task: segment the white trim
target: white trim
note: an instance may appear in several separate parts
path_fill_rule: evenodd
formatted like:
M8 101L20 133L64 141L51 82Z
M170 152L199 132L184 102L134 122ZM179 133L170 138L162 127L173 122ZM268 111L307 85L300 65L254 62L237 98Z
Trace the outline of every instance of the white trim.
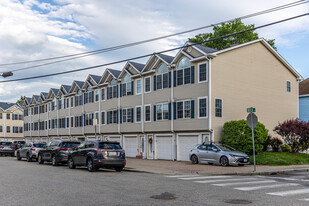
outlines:
M94 102L98 102L100 101L100 89L95 89L94 92L94 96L93 99L94 97ZM96 91L98 91L99 92L98 97L98 101L96 99Z
M292 88L291 81L290 80L286 80L286 86L285 84L286 88L287 89L285 89L287 93L291 93L292 92ZM287 86L288 83L289 81L290 89L289 87L290 91L288 91L288 84Z
M135 119L135 123L142 123L143 114L142 105L137 105L139 106L135 106L135 113L134 111ZM137 108L141 108L141 110L140 121L137 121Z
M140 78L136 79L135 80L135 95L139 95L142 94L143 89L142 80L143 79ZM140 85L141 89L139 94L137 91L137 82L139 79L140 83Z
M305 97L309 97L309 94L305 94L303 95L299 95L300 98Z
M208 113L209 107L208 100L208 96L203 96L205 97L198 97L198 119L207 119L209 115ZM202 99L206 99L206 108L207 106L206 111L206 117L200 117L200 104L199 100Z
M105 88L100 88L100 95L101 93L100 97L100 101L106 101L107 92L107 88L106 90L107 87L103 87ZM104 100L102 100L102 90L104 90Z
M207 61L199 63L198 63L197 67L198 79L198 83L203 83L208 82L209 78L209 74L208 63ZM200 65L203 65L201 64L206 64L206 80L202 81L200 81Z
M158 63L160 59L157 59L153 65L150 70L153 71L154 71L154 69Z
M65 129L69 129L70 127L70 116L66 116L65 119ZM67 118L69 118L69 127L67 127Z
M144 122L151 122L152 117L151 113L152 114L151 104L145 104L144 107L144 112L145 110L144 114L143 119L144 117ZM149 106L150 108L150 121L146 121L146 106Z
M148 76L150 77L145 77L144 80L145 80L144 83L144 93L150 93L151 91L151 87L152 83L151 85L152 80L151 82L152 78L151 77L153 76ZM146 91L146 79L149 78L150 80L150 90L146 92L145 89Z
M107 115L106 110L102 110L100 111L101 119L100 117L101 121L101 123L100 121L101 125L105 125L106 125L107 117L106 113ZM104 112L104 124L103 124L102 117L102 112Z
M223 99L221 98L216 98L215 96L214 100L215 100L214 104L215 102L214 107L215 105L214 110L215 108L214 113L214 117L221 118L223 118ZM221 100L221 117L216 116L216 100L218 100L216 99Z
M156 107L156 121L164 121L169 120L169 118L165 119L163 117L163 113L164 115L163 110L163 105L166 104L167 104L167 108L169 106L169 102L164 102L162 103L163 102L154 104ZM158 116L157 113L158 115L157 105L162 105L162 119L158 120ZM168 117L169 115L169 110L168 112Z
M193 99L186 99L184 100L179 100L175 101L176 105L176 120L177 120L180 119L178 120L185 119L192 119L191 116L192 111L191 108L191 103ZM190 117L189 118L185 118L185 109L184 108L185 104L184 103L185 101L189 101L190 103ZM178 102L183 102L183 118L178 118L178 116L177 103L180 103Z
M94 118L92 119L96 119L96 114L98 114L98 117L97 126L99 126L101 122L100 120L101 118L100 117L100 113L101 115L100 111L96 111L94 114ZM94 124L93 126L95 126Z

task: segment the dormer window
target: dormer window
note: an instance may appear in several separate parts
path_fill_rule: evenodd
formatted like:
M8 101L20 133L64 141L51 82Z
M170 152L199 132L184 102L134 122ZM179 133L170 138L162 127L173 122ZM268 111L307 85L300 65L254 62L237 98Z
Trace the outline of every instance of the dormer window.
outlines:
M76 107L83 104L83 97L82 99L83 96L81 91L79 89L75 97L75 107Z
M118 98L118 88L117 81L114 79L113 78L110 82L109 86L107 88L107 99Z
M164 63L162 63L157 70L157 74L154 77L154 90L162 89L171 87L170 86L170 79L167 65Z
M174 84L174 86L177 86L187 84L194 83L194 67L191 67L191 63L187 57L183 57L179 62L177 66L176 72L175 70L174 72L174 81L176 81ZM176 73L176 77L175 75Z
M121 98L123 96L133 95L133 82L131 80L131 76L128 74L127 74L123 77L122 82L122 84L120 86L120 94Z
M91 103L93 103L94 98L93 100L94 92L91 90L93 89L89 86L87 89L87 90L84 94L84 104Z

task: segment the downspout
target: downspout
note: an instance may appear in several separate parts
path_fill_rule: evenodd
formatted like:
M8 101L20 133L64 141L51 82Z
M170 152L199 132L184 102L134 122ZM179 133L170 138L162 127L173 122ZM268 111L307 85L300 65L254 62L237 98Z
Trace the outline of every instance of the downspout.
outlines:
M171 66L169 66L171 74L171 90L170 97L171 109L170 113L171 111L171 132L173 136L172 139L173 137L174 147L173 145L174 151L174 161L178 160L177 159L177 142L176 135L174 129L174 113L173 115L174 107L173 109L174 105L174 83L173 85L174 76L173 71Z
M6 113L4 113L5 115L3 116L4 122L3 132L4 134L4 139L6 137Z
M208 97L209 95L208 104L209 102L208 108L209 112L208 110L209 117L208 115L208 122L209 120L208 125L209 125L208 127L210 131L210 138L213 143L214 141L212 125L212 115L211 111L212 113L211 107L212 109L212 92L211 94L212 90L211 83L212 83L211 72L211 58L208 58L207 56L207 58L209 62L209 73L208 90Z
M72 103L70 101L71 100L70 95L67 99L67 101L69 101L69 136L72 141L71 132L71 124L72 126L71 119L71 105Z
M144 76L142 76L141 81L142 99L142 107L141 109L142 113L141 111L142 115L141 113L142 125L142 131L143 135L145 133L144 128L144 117L145 113L144 108L144 88L145 90L144 85ZM144 138L146 139L145 136Z

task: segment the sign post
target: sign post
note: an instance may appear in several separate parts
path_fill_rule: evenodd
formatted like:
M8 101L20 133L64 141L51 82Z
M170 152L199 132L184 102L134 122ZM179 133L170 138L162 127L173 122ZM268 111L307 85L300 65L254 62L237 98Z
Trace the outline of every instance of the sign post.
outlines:
M254 108L250 107L252 108L247 108L247 112L250 114L247 116L247 122L248 126L252 129L252 135L253 151L254 167L254 172L256 171L256 167L255 152L255 146L254 133L254 129L257 125L258 123L258 119L256 115L253 113L256 111L255 108Z

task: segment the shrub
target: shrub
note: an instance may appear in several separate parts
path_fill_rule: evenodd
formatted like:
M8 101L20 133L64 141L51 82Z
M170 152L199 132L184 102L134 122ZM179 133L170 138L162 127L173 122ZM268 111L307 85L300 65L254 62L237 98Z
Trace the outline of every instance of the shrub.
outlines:
M270 144L271 135L269 134L263 145L263 152L267 151L268 147Z
M273 152L278 152L281 147L282 144L284 143L282 139L277 137L271 137L270 142L270 144L272 148Z
M229 145L237 150L248 154L252 154L253 152L252 137L252 130L247 124L246 120L240 120L236 121L230 121L225 123L223 127L223 135L221 139L221 143ZM266 140L267 140L268 136L268 131L262 123L258 123L258 124L254 130L255 142L255 152L258 153L262 151Z
M285 144L281 145L281 148L282 152L291 152L291 149L289 145Z

